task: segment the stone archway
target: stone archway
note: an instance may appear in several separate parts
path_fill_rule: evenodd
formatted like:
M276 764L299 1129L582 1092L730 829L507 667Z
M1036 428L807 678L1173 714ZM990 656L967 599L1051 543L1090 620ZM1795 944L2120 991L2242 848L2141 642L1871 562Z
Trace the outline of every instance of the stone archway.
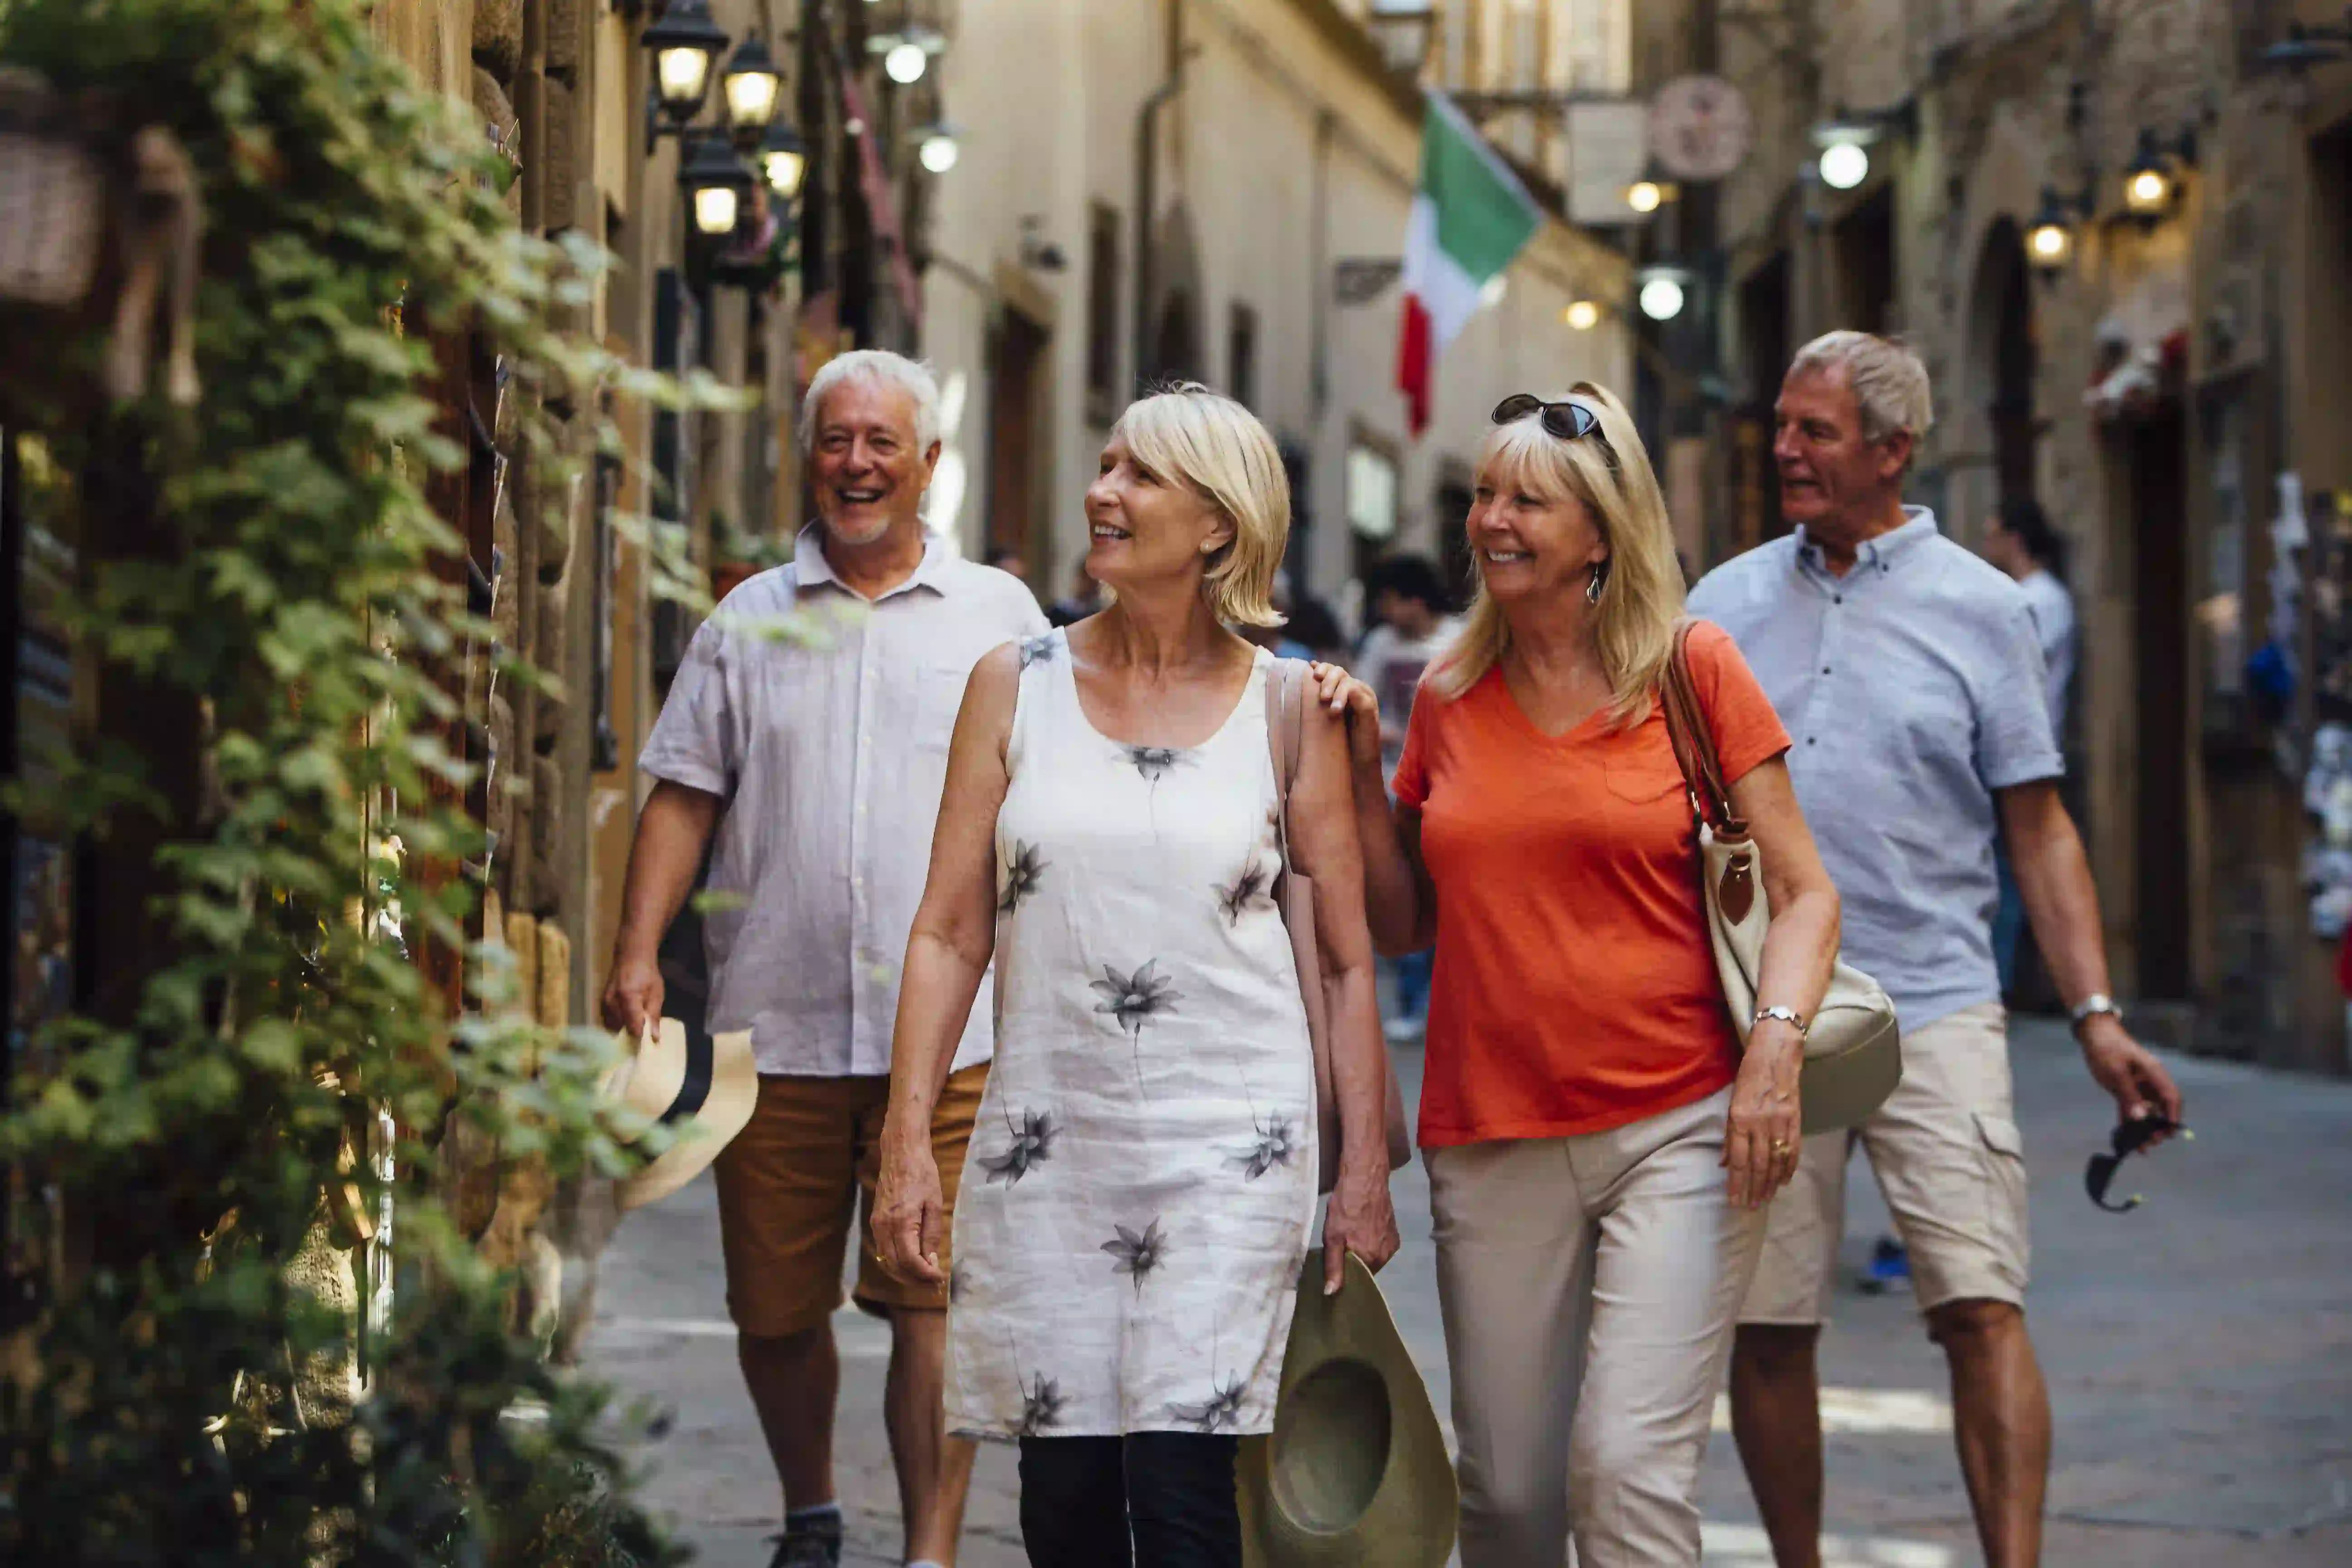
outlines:
M2022 249L2022 216L2035 210L2046 168L2044 152L2027 128L2007 114L1998 119L1967 179L1967 195L1954 248L1969 269L1958 295L1965 311L1958 321L1954 384L1937 388L1946 435L1941 448L1947 479L1946 530L1971 539L1982 520L2007 500L2037 493L2039 457L2036 382L2043 363L2037 350L2034 283Z

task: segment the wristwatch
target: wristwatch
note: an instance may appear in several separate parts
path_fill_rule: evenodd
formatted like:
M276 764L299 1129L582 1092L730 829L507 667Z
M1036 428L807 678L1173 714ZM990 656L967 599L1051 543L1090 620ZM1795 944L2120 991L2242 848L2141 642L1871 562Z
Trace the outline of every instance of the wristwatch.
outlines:
M2111 996L2104 993L2093 993L2073 1007L2070 1013L2070 1029L2078 1034L2083 1024L2092 1017L2100 1015L2113 1016L2119 1023L2123 1016L2122 1010Z
M1768 1019L1773 1019L1788 1023L1802 1037L1806 1033L1807 1024L1803 1017L1794 1010L1784 1005L1756 1008L1751 1019L1751 1028Z

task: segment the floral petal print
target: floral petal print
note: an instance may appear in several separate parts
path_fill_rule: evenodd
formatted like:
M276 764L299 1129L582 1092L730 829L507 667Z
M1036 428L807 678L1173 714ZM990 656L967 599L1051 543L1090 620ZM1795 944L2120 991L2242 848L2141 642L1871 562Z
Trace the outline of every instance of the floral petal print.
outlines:
M1171 1404L1167 1407L1171 1416L1206 1434L1213 1434L1237 1424L1239 1408L1244 1397L1245 1384L1236 1374L1213 1384L1212 1395L1202 1403L1191 1405Z
M1019 668L1024 671L1034 664L1050 662L1055 656L1055 638L1049 633L1024 642L1019 647Z
M1035 1373L1032 1383L1021 1384L1024 1407L1015 1428L1018 1436L1035 1436L1059 1425L1065 1400L1056 1380L1048 1379L1041 1373Z
M1178 766L1187 764L1192 760L1188 752L1175 748L1138 745L1128 745L1121 747L1128 760L1146 782L1155 784Z
M1016 839L1005 873L1004 888L997 906L999 913L1013 914L1023 900L1036 891L1045 871L1050 868L1051 863L1043 859L1039 847Z
M1114 1272L1131 1276L1139 1296L1144 1279L1163 1262L1166 1240L1161 1234L1160 1220L1156 1215L1140 1234L1125 1225L1115 1225L1116 1237L1100 1245L1100 1250L1118 1259Z
M1170 979L1158 973L1156 958L1127 976L1110 966L1103 966L1105 979L1090 982L1090 987L1107 999L1094 1009L1097 1014L1112 1016L1131 1036L1139 1036L1143 1023L1152 1016L1173 1011L1173 1004L1182 998Z
M1256 1181L1276 1167L1289 1168L1298 1149L1295 1125L1289 1117L1276 1112L1256 1128L1258 1141L1249 1151L1234 1157L1234 1163L1244 1171L1246 1180Z
M1034 1164L1049 1160L1053 1142L1060 1134L1050 1111L1024 1110L1021 1125L1013 1131L1012 1142L1004 1153L982 1157L979 1162L991 1184L1003 1180L1009 1185L1017 1184Z
M1273 906L1270 889L1273 879L1272 870L1254 858L1234 883L1217 888L1220 904L1229 926L1237 927L1244 914L1253 908Z

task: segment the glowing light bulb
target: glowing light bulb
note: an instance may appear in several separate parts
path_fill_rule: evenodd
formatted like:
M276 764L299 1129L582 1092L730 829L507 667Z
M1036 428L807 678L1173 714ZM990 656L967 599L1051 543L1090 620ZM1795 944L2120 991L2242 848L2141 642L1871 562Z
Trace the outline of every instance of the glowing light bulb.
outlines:
M708 186L693 192L695 220L698 230L708 237L730 234L736 228L739 208L739 197L736 189L725 186Z
M1869 157L1866 149L1855 142L1841 142L1823 149L1819 159L1819 173L1824 184L1836 190L1852 190L1864 182L1869 173Z
M1643 180L1636 183L1628 188L1626 195L1627 204L1634 212L1646 215L1656 212L1664 201L1664 192L1656 182Z
M1590 331L1599 323L1601 311L1596 302L1587 300L1579 300L1570 303L1562 314L1567 326L1577 331Z
M884 68L886 73L892 81L900 85L912 85L922 78L928 67L928 53L918 44L901 43L889 50L885 58Z

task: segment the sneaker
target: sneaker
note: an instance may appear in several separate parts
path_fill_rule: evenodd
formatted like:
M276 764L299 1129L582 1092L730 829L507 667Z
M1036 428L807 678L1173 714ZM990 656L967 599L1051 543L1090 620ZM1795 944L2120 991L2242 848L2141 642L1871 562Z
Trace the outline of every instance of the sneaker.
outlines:
M803 1528L769 1538L777 1544L768 1568L839 1568L843 1548L843 1535L839 1530L825 1531Z
M1876 1295L1884 1293L1910 1279L1907 1250L1897 1238L1882 1237L1875 1242L1870 1262L1857 1284L1863 1294Z
M1418 1020L1405 1016L1385 1018L1382 1026L1384 1037L1391 1044L1411 1044L1423 1037L1423 1026Z

